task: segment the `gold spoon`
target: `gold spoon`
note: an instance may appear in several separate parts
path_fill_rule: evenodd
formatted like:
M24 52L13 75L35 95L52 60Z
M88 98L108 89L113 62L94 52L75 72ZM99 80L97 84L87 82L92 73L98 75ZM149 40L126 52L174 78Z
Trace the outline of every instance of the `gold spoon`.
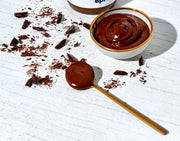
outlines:
M138 111L129 105L113 95L109 93L95 84L95 77L93 69L90 65L85 62L74 62L76 63L72 63L66 70L65 75L67 81L70 86L76 89L80 90L87 89L91 87L95 88L101 92L106 96L128 111L135 116L154 129L160 133L164 135L165 135L169 132L167 130L155 122Z

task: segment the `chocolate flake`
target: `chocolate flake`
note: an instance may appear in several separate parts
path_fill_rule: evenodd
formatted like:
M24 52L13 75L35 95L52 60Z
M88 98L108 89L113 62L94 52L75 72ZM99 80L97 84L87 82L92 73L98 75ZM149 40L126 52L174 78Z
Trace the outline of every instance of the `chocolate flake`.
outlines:
M88 29L90 29L90 24L86 23L83 23L83 26Z
M31 23L30 21L26 20L25 20L22 26L22 29L26 29Z
M8 45L4 43L1 45L6 48L8 47Z
M18 36L19 40L24 40L30 38L26 35L20 35Z
M69 36L70 34L75 33L76 30L74 25L73 24L70 28L69 26L69 29L64 33Z
M124 71L118 70L117 70L112 74L117 75L128 75L128 73Z
M15 46L20 42L14 37L11 42L10 45L11 46Z
M62 14L60 13L58 13L57 22L57 24L61 23L62 18Z
M77 60L73 55L67 53L68 60L71 62L78 62L78 58Z
M37 27L33 26L32 28L35 30L40 31L45 31L43 32L48 31L42 27Z
M144 64L144 60L142 56L139 58L139 66L145 65Z
M48 33L46 32L44 33L42 33L42 35L48 38L52 36Z
M14 12L14 16L18 18L23 18L28 16L28 12L16 12L15 14Z
M60 49L65 46L66 42L66 39L64 39L54 47L57 49Z

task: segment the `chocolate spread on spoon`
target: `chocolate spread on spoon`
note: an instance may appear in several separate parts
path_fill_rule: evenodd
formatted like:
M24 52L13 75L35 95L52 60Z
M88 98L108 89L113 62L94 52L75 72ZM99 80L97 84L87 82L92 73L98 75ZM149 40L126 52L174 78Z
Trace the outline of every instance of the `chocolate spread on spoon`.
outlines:
M71 64L66 70L65 75L66 79L70 86L74 88L79 90L86 89L93 85L94 77L94 73L93 69L90 65L85 62L75 62Z

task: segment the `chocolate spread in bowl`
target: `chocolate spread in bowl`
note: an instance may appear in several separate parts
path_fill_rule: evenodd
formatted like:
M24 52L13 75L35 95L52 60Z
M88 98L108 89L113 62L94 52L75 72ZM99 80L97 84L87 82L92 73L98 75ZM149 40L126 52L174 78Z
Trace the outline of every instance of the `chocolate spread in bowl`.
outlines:
M98 24L96 29L95 32L95 37L99 43L109 48L122 50L131 48L141 44L142 43L147 39L150 34L150 31L146 23L141 19L134 15L128 14L113 14L106 17Z

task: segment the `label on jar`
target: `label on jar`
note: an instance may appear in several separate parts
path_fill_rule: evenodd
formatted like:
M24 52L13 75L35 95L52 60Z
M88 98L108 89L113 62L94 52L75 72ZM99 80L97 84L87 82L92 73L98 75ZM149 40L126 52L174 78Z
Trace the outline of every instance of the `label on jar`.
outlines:
M115 2L115 0L67 0L74 5L79 6L77 7L88 8L99 8L107 6Z

